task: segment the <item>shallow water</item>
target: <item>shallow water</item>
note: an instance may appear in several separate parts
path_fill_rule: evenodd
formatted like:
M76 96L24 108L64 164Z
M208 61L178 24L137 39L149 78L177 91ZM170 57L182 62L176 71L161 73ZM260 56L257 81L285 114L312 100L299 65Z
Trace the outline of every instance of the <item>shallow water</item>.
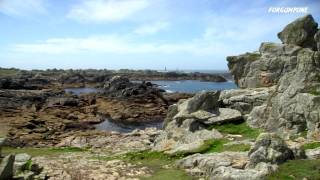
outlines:
M154 84L160 85L158 86L168 92L178 92L191 93L195 93L204 90L221 90L232 89L236 89L237 87L234 82L230 81L226 82L206 82L195 80L187 80L183 81L150 81Z
M96 130L110 131L114 131L122 133L127 133L132 131L136 129L144 129L150 127L154 127L158 129L161 129L163 123L161 122L152 122L140 124L130 124L116 123L112 121L109 119L105 119L105 121L99 124L95 125Z
M212 82L205 82L194 80L185 80L183 81L150 81L154 84L158 84L160 89L161 88L169 92L176 92L195 93L204 90L217 90L234 89L238 87L232 82L224 82L220 83ZM159 129L162 127L162 122L155 122L139 124L128 124L116 123L107 119L105 121L99 124L95 125L96 130L109 131L114 131L122 133L127 133L132 131L136 129L144 129L148 127L155 127ZM76 95L101 92L101 89L91 88L69 88L64 90L68 93L71 93Z
M96 88L66 88L65 91L67 93L69 93L77 95L83 94L96 93L101 92L101 90Z

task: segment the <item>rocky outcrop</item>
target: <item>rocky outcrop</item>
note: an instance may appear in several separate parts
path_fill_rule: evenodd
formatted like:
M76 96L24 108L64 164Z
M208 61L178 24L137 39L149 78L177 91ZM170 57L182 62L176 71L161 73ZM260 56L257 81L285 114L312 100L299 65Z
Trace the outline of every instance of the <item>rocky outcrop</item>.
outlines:
M30 77L32 78L27 77L23 78L15 77L8 77L6 78L1 78L0 81L0 89L12 89L19 90L17 89L34 90L39 90L47 88L53 85L51 83L48 79L42 78Z
M7 112L14 112L18 110L29 109L31 109L35 111L40 109L45 103L48 97L51 97L60 96L64 93L62 91L46 90L0 90L0 112L4 113Z
M251 126L263 128L272 131L279 131L291 133L296 133L301 132L307 129L312 132L318 132L318 127L320 114L319 87L320 67L318 61L320 61L319 52L315 52L309 49L301 49L297 55L297 67L291 72L286 73L280 80L276 90L265 104L259 107L254 108L249 117L248 122Z
M131 82L128 78L126 78L119 76L115 76L110 79L110 80L106 82L104 86L105 94L110 97L125 98L127 98L133 96L137 96L146 98L150 98L150 96L153 96L158 97L164 100L166 100L162 97L161 92L165 92L164 90L156 88L153 84L149 82L135 83Z
M320 62L320 53L316 50L315 43L318 39L317 29L317 25L311 15L307 15L287 25L278 35L284 44L268 43L262 43L258 52L237 56L232 56L227 58L229 67L239 87L244 88L254 88L275 86L274 92L271 90L264 103L254 107L246 119L249 125L256 128L262 128L268 131L277 131L283 134L293 134L309 130L309 137L319 138L320 110Z
M279 39L285 44L292 44L297 45L303 47L309 47L313 49L317 48L316 47L315 44L314 35L316 34L318 25L314 20L312 16L311 15L307 15L300 18L289 24L279 33L278 34Z
M278 135L270 133L264 133L260 134L255 143L254 147L250 150L249 155L250 161L248 164L249 167L255 167L258 163L262 162L274 164L279 164L283 163L288 160L294 159L294 154L292 151L286 144Z
M165 129L156 140L154 150L163 151L170 154L185 153L192 153L201 151L201 150L208 140L217 139L224 137L215 129L210 130L206 129L211 125L241 120L242 116L240 112L236 110L227 108L219 108L219 98L220 92L216 91L211 92L200 92L193 97L186 100L180 100L177 104L170 106L167 116L164 123Z
M292 71L296 67L297 61L297 52L302 48L295 45L288 45L272 43L262 43L259 49L259 52L251 53L247 53L243 55L235 56L231 56L227 57L228 65L231 72L234 76L235 82L240 88L247 88L268 87L276 85L281 77L285 74Z

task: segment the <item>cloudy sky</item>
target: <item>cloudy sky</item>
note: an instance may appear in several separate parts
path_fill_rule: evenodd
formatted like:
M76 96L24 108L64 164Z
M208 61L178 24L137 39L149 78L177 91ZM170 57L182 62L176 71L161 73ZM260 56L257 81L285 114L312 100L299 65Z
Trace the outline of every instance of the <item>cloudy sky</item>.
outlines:
M300 13L286 14L269 13L268 8L273 7L308 7L308 11L320 23L320 1L316 0L220 0L0 0L0 67L14 67L28 69L66 68L99 68L118 69L122 68L139 69L163 69L166 65L167 69L214 69L218 70L227 69L226 56L257 50L262 41L272 41L279 42L276 35L287 23L304 14Z

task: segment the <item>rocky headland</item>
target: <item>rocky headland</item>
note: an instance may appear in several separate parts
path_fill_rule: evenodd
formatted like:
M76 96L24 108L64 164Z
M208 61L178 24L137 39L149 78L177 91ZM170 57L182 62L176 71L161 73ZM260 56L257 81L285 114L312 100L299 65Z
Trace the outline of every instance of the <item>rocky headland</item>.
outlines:
M123 76L113 76L99 85L104 89L102 93L77 96L62 92L57 88L30 90L9 88L0 90L1 126L8 130L6 139L0 139L0 145L21 146L31 146L19 149L5 146L3 150L4 157L0 166L0 177L8 177L38 179L204 179L242 180L273 179L319 179L320 151L319 133L320 115L320 31L317 24L311 15L306 15L288 24L278 35L282 43L263 42L257 52L227 57L229 68L239 89L201 92L194 95L180 94L167 94L151 83L146 82L136 83ZM92 124L102 122L105 117L111 117L114 121L129 122L164 119L163 129L148 128L144 130L136 130L130 133L104 132L94 130ZM20 154L27 152L33 156Z

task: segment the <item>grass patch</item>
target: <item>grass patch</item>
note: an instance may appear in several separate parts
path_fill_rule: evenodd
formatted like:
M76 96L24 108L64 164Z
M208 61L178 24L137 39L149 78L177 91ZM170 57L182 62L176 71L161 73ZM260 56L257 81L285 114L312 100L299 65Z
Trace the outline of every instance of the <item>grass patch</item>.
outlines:
M267 177L268 180L280 180L278 179L285 180L290 180L303 179L305 178L309 180L316 180L320 179L320 160L292 160L280 165L278 171L274 173Z
M308 149L314 149L320 147L320 142L310 142L312 143L308 143L304 144L302 148L305 150Z
M261 132L261 130L259 129L254 129L250 127L244 121L240 123L227 123L215 125L210 126L210 129L215 129L222 133L227 134L239 134L243 136L244 138L255 139Z
M55 155L64 153L68 153L83 152L88 150L74 147L58 148L28 148L30 147L22 148L5 147L4 146L2 150L3 154L13 154L26 153L34 157L35 156L42 156Z
M239 144L227 145L225 144L229 142L229 140L223 139L219 139L215 140L210 140L206 141L206 142L203 148L204 150L200 152L203 153L207 153L220 152L229 151L238 152L249 151L251 147L250 145L246 144Z
M209 140L205 142L204 149L204 150L200 152L204 153L221 152L223 151L223 150L225 142L226 143L230 141L223 139L218 139L216 140Z
M242 152L249 151L251 147L249 144L236 144L232 145L226 145L228 146L224 145L223 147L225 148L222 150L227 151Z
M309 93L313 95L318 96L320 95L320 88L316 87L312 87L311 89L310 87Z

